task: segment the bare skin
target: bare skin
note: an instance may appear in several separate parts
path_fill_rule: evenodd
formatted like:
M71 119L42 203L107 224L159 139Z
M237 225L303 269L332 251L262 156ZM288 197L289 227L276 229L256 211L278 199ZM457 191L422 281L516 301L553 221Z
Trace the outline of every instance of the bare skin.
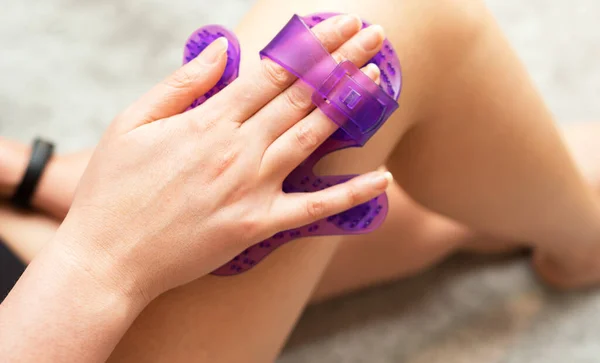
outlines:
M161 296L143 312L114 353L113 360L185 361L192 357L203 357L210 361L273 361L304 305L311 299L321 299L381 281L413 274L465 246L480 246L493 240L510 247L522 244L534 250L534 266L545 280L559 287L577 287L591 285L600 279L596 258L600 249L600 213L597 196L576 165L566 147L550 115L523 68L482 3L476 0L453 1L381 0L373 6L361 1L321 1L283 2L264 0L258 2L237 29L245 53L255 54L293 11L302 14L331 8L360 15L383 26L401 57L405 80L400 109L363 149L343 151L321 162L319 169L328 174L361 172L385 165L394 175L401 189L395 189L391 214L382 230L368 237L318 238L285 245L253 270L235 278L221 279L209 276ZM52 171L45 176L35 205L56 215L68 208L69 200L53 195L70 195L67 186L58 193L51 187ZM258 59L246 57L242 72ZM374 254L357 265L357 255ZM71 162L86 165L84 159Z

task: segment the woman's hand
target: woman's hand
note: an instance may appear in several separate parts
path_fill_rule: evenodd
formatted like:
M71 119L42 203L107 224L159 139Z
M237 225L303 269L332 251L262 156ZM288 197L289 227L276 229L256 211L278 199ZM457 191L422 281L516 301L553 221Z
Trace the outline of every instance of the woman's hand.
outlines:
M310 99L311 90L273 62L264 59L258 68L243 76L198 108L182 113L194 99L208 91L219 79L226 63L226 40L221 38L208 47L200 56L160 84L115 119L98 146L79 185L72 206L52 245L65 250L99 279L124 293L147 301L167 290L209 273L249 246L280 231L300 226L358 205L382 193L391 179L388 173L374 172L320 192L301 194L286 194L281 191L283 179L337 129L336 125L318 110L312 110ZM377 52L384 37L381 28L376 26L359 32L360 22L356 16L341 16L322 23L313 30L324 44L337 57L363 63ZM378 77L376 67L367 67L366 72L374 79Z

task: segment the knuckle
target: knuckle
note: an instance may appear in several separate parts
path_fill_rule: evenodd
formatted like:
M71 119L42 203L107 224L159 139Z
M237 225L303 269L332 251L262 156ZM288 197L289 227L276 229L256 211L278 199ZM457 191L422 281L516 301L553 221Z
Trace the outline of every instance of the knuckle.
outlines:
M325 21L314 26L312 30L316 37L317 37L327 50L331 51L339 47L342 43L346 41L357 32L360 30L362 23L358 17L354 16L354 27L353 32L345 32L339 31L340 22L339 21L343 19L336 16L328 19Z
M306 213L309 218L313 220L317 220L325 216L326 206L324 201L319 199L311 199L307 201L306 208Z
M350 185L346 188L345 194L346 202L348 206L354 206L360 203L360 198L359 194L357 190L354 186Z
M305 150L311 150L316 147L319 143L319 139L314 129L303 123L300 124L295 133L295 137L297 145L300 149Z
M283 93L288 107L295 111L307 111L312 107L312 101L310 95L306 90L301 87L291 87Z
M195 79L193 71L188 67L182 67L172 74L172 76L168 78L164 81L164 84L169 87L176 89L186 89L190 87L194 83Z
M314 32L316 37L319 39L324 48L330 51L334 49L338 46L343 42L344 38L339 32L333 31L330 29L323 29L319 28Z
M140 116L140 112L136 110L135 106L130 106L115 117L115 119L109 125L107 129L107 134L117 134L126 132L129 128L126 126L133 120L138 120L144 117Z
M203 136L205 134L216 127L218 123L217 119L211 117L207 117L200 120L190 118L186 120L186 124L185 131L191 135Z
M255 211L248 211L245 216L241 218L239 226L240 226L240 230L245 238L261 235L264 228L264 223Z
M337 63L340 63L348 59L348 51L344 49L339 49L339 50L332 54L332 56Z
M264 75L271 84L278 88L285 88L289 83L292 79L292 75L288 72L282 67L276 63L270 60L266 60L261 62L262 66L262 71Z

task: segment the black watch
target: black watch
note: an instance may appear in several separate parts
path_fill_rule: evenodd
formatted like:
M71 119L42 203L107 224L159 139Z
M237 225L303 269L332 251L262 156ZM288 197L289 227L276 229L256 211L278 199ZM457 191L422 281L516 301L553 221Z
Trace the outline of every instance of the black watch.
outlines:
M30 203L37 186L47 164L53 154L54 148L54 144L43 140L37 137L34 141L30 160L24 175L16 191L11 200L12 204L17 207L26 209L30 207Z

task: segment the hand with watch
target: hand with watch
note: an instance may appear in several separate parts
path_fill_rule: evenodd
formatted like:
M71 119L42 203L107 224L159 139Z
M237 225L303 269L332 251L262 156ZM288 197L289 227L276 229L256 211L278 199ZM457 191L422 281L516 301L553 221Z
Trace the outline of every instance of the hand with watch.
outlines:
M379 67L371 65L360 70L348 62L338 65L328 53L356 54L361 64L378 55L378 49L367 50L353 34L384 37L380 27L369 27L359 32L362 23L355 16L311 16L313 29L300 17L294 17L263 53L267 58L256 68L227 85L223 78L229 75L233 39L221 35L199 48L201 53L115 118L97 147L81 179L68 214L56 234L32 262L0 309L0 356L31 362L42 356L49 360L104 360L133 320L150 301L164 292L216 270L252 246L261 244L285 230L315 232L314 223L380 197L392 180L387 171L338 178L323 187L314 179L306 190L288 189L302 184L305 176L295 174L311 155L323 155L338 148L363 145L395 109L400 84L391 95L374 83L381 75ZM19 207L28 207L53 150L51 143L35 141L29 164L12 200ZM282 59L290 50L281 53L278 47L295 43L314 50L321 61L294 59L294 65ZM362 231L369 226L339 217L335 228ZM290 104L289 91L312 100L320 109ZM358 219L381 213L381 209L358 210ZM356 32L339 31L343 25L356 26ZM92 325L94 340L86 333ZM299 72L297 65L310 65ZM55 344L57 338L69 344Z

